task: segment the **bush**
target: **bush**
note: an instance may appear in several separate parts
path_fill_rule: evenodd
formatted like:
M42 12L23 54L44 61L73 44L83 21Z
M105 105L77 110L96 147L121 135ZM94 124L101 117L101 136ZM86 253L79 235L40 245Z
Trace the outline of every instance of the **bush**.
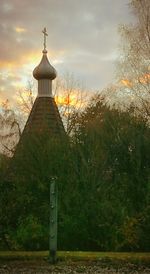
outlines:
M31 215L26 218L26 219L21 221L17 229L16 234L16 239L21 248L27 250L44 250L48 249L48 241L49 243L48 234L48 228L43 226L37 218Z
M121 250L126 251L126 250L129 251L129 250L134 251L145 251L145 252L149 251L150 243L150 232L149 234L150 228L150 206L148 206L148 207L144 209L145 210L135 217L131 217L126 219L122 227L122 233L123 241L120 247Z

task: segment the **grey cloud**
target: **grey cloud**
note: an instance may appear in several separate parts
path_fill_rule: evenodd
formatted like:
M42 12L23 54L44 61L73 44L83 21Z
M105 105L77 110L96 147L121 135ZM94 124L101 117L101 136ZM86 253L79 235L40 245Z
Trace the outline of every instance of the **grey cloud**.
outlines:
M60 71L64 68L80 75L87 82L89 87L106 85L108 80L113 78L113 61L106 57L111 55L116 49L119 39L117 32L117 27L119 23L124 23L131 20L127 4L128 0L56 0L27 0L23 1L19 0L1 0L0 19L0 32L1 38L0 61L17 61L21 60L23 55L40 49L42 50L42 38L41 29L46 26L49 34L48 39L48 47L49 51L53 50L57 52L65 50L63 58L65 63L57 65L57 66ZM21 33L16 33L14 30L15 27L19 27L27 29L27 32Z
M74 72L75 76L80 80L88 87L99 90L111 82L110 81L114 78L115 62L114 64L113 54L106 57L109 57L107 58L103 58L103 55L92 54L84 53L81 52L73 55L69 57L65 60L64 61L63 66L60 62L60 64L56 64L55 66L58 72L58 74L63 74L64 71L70 71ZM115 53L114 51L114 55L115 57Z

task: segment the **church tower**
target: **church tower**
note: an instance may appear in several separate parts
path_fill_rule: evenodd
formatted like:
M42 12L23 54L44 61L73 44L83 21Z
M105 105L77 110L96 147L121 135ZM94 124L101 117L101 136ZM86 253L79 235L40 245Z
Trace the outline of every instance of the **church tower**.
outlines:
M49 61L47 56L46 41L47 32L45 27L43 31L44 37L44 44L43 55L39 64L34 70L33 73L34 78L38 81L38 89L37 96L34 103L21 136L19 142L17 146L10 166L10 170L13 170L13 176L21 166L24 171L28 170L32 164L32 157L36 158L40 157L41 161L46 162L41 156L46 157L49 147L53 148L56 143L62 144L66 140L66 136L63 124L55 101L52 92L52 82L56 77L56 70L52 66Z
M28 134L38 134L45 133L49 134L50 137L61 136L59 135L64 135L65 133L62 121L55 101L52 92L52 82L56 77L57 76L56 71L52 66L49 61L47 56L46 41L47 32L45 27L43 31L44 37L44 48L42 52L43 54L41 61L38 66L34 69L33 74L34 78L38 81L38 93L31 111L22 134L21 139L23 139L24 135Z

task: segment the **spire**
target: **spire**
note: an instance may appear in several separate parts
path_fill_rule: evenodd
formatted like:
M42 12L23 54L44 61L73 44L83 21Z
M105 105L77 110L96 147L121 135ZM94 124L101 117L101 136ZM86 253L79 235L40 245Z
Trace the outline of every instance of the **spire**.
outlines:
M37 81L38 79L38 97L52 97L52 79L53 81L56 77L56 71L52 66L49 61L47 57L46 42L46 38L48 35L46 29L45 27L44 30L42 32L44 35L44 44L43 42L44 48L42 52L43 54L41 61L38 66L34 69L33 74L34 77Z
M56 76L56 72L54 68L50 64L47 57L46 42L46 38L47 34L46 29L43 30L44 38L44 43L43 56L41 61L39 65L35 69L33 73L34 77L38 80L38 95L34 103L23 131L21 137L17 146L13 157L13 161L8 172L8 179L13 181L16 176L22 176L19 178L24 178L24 174L27 174L28 170L30 170L31 164L30 158L35 157L35 159L39 159L39 145L44 151L48 151L51 143L52 145L57 141L63 142L66 137L64 128L59 112L57 105L52 95L52 81ZM44 163L45 159L45 152L40 160ZM23 166L22 170L19 168Z

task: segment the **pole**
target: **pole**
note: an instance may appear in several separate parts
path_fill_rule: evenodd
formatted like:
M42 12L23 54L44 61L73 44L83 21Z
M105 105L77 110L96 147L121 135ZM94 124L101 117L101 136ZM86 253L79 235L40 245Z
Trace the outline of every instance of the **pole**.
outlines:
M49 244L50 260L52 263L56 263L57 259L56 253L57 251L57 190L56 179L54 178L53 177L50 183L50 231Z

